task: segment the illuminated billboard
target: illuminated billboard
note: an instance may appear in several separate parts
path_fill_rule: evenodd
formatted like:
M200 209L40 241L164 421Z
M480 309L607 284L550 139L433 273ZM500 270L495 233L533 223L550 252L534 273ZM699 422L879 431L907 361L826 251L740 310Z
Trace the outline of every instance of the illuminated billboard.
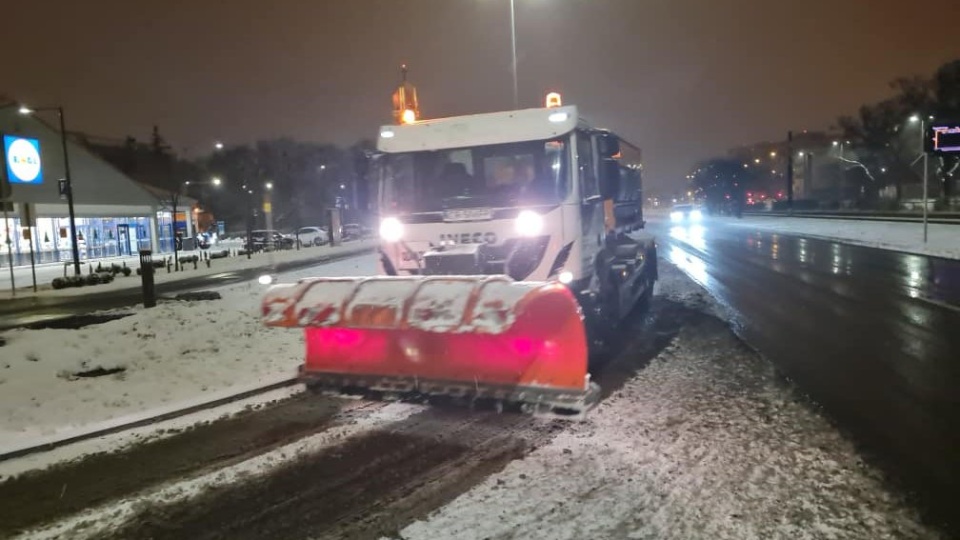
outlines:
M928 132L928 150L933 153L940 154L960 154L960 122L947 125L935 125L931 126Z
M3 135L4 158L7 181L11 184L41 184L43 180L43 174L39 141L35 139L11 135Z

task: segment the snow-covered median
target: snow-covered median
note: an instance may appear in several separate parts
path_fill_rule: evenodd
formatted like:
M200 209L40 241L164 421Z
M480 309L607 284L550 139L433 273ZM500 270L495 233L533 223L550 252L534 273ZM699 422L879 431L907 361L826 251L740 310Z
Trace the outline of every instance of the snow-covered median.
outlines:
M155 282L159 284L253 268L269 268L275 265L344 255L375 247L378 243L372 239L333 246L310 247L299 250L288 250L253 254L249 259L243 255L211 260L209 269L204 261L198 261L196 269L192 263L186 263L183 270L179 272L158 268L155 272ZM140 264L137 256L101 262L106 269L112 264L128 266L131 270L130 276L119 275L110 283L75 288L53 289L50 282L55 278L74 274L71 266L65 272L62 264L40 266L36 269L38 292L34 294L31 289L32 280L30 267L18 267L14 269L17 297L44 296L64 297L100 293L125 289L140 289L142 279L135 273ZM0 299L12 298L8 268L4 268L0 275ZM87 274L91 264L95 269L98 261L83 261L81 268L83 274ZM201 251L180 252L181 261L186 257L202 257ZM171 254L159 254L154 259L172 260ZM219 246L208 251L215 252L229 247Z
M710 218L711 221L718 221L730 225L781 233L830 239L853 244L901 251L918 254L960 259L960 225L938 224L929 224L927 243L923 242L923 225L919 223L864 221L832 219L749 216L745 216L741 219L727 218Z
M302 362L302 334L296 330L265 328L259 320L259 306L265 288L254 282L218 288L222 300L162 303L153 309L138 308L128 317L75 330L17 330L4 333L7 343L0 350L0 451L34 440L123 417L194 401L202 396L274 381L295 375L298 364ZM279 276L284 281L312 275L339 276L375 273L375 257L366 255ZM100 368L104 370L123 369L115 373L91 378L77 375Z
M875 470L862 463L852 445L778 379L769 364L748 349L716 318L700 314L684 327L677 339L624 387L607 400L585 422L568 427L549 444L516 461L430 516L400 531L404 540L514 538L559 540L593 538L694 539L937 538L920 524L918 516L885 488ZM714 311L708 296L665 261L661 268L665 284L658 294Z

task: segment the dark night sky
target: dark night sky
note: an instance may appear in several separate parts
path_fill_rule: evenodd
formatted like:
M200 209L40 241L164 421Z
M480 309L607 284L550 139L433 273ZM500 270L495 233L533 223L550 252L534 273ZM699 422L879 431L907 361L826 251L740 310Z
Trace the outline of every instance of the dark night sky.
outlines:
M5 7L3 17L6 73L0 91L32 105L64 104L70 128L108 136L132 135L146 140L154 122L178 150L188 149L192 157L208 151L216 139L236 144L279 135L344 144L375 135L378 126L389 121L389 95L397 81L399 63L408 62L426 117L504 109L512 106L508 0L232 0L228 1L32 0ZM516 0L521 106L539 105L546 90L557 89L595 124L615 129L644 148L650 187L680 182L691 162L735 145L784 137L786 129L826 128L838 114L853 113L859 104L888 96L887 81L898 75L931 73L939 64L960 56L955 26L960 10L959 0L896 1L882 0Z

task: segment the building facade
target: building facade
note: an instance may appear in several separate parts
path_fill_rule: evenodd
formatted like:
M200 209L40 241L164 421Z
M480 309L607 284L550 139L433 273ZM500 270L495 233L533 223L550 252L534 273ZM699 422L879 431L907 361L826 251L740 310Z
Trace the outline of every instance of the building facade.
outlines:
M156 253L169 252L174 248L173 222L168 203L160 196L127 176L83 147L67 139L67 150L71 176L77 239L81 260L91 260L134 255L141 249L151 249ZM0 133L8 137L36 141L41 175L29 182L10 182L9 197L5 198L3 221L0 230L0 265L7 266L12 261L14 266L40 264L72 261L72 238L66 196L61 194L61 180L65 178L64 155L60 132L34 115L22 115L15 103L0 104ZM9 161L18 159L4 151L2 173L9 176ZM192 234L189 219L185 219L188 235ZM182 204L188 212L191 202L185 200Z

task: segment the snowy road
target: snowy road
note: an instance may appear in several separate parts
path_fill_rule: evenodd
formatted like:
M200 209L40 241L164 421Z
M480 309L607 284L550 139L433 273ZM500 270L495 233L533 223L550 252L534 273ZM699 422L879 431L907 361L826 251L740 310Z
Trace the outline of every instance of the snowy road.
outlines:
M855 437L857 441L887 473L922 496L926 506L959 528L954 504L949 502L960 487L960 406L956 390L960 383L960 284L960 261L843 244L809 237L752 230L746 225L708 219L698 226L682 227L652 222L651 229L661 238L663 255L674 262L729 307L736 332L813 397L836 422Z
M726 324L709 313L724 313L702 289L664 261L659 289L649 312L630 321L619 355L597 375L608 396L585 422L574 423L397 404L366 406L364 401L325 401L319 410L291 415L294 406L285 401L224 430L221 422L130 449L98 464L103 471L154 444L178 448L163 455L181 456L191 448L199 448L195 462L173 466L142 460L146 471L135 482L100 481L100 496L84 498L84 482L76 482L70 467L40 472L0 485L0 501L50 497L83 499L66 512L54 508L39 521L53 528L23 530L22 538L392 538L521 538L528 539L585 538L939 538L857 453L850 442L774 374L770 364L736 339ZM308 417L317 431L280 429L287 437L262 432L267 413L272 420ZM227 432L242 432L247 443L241 451L217 458ZM79 506L95 509L91 515L76 515Z

